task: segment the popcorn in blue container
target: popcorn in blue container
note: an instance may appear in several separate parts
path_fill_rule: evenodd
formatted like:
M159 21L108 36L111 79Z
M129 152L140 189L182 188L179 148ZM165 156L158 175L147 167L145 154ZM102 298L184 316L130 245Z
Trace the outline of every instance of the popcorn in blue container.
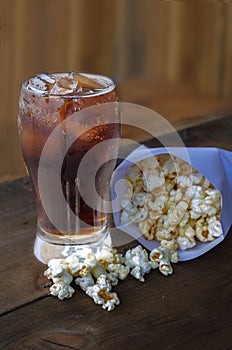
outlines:
M156 248L163 250L167 249L173 254L177 251L180 261L193 259L205 253L224 240L232 222L232 153L221 149L213 148L192 148L176 147L150 149L142 145L131 153L118 167L113 173L111 184L112 203L115 225L118 228L126 232L148 249L152 251Z

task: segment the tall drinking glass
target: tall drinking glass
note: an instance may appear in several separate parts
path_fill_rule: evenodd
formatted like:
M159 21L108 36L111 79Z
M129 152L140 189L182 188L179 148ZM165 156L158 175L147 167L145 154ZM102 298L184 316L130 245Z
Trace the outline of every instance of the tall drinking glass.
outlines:
M84 73L71 72L69 73L43 73L25 80L22 84L19 102L19 113L18 122L22 153L35 190L38 214L37 233L34 248L35 255L41 261L46 263L49 259L62 256L73 251L82 255L90 246L92 250L102 244L110 244L110 237L108 228L109 182L117 157L120 134L120 119L117 107L117 96L114 82L109 78L104 76Z

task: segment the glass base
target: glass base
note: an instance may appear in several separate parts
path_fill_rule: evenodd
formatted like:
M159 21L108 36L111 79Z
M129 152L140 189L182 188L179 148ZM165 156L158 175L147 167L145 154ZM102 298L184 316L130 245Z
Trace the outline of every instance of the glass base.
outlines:
M104 246L112 247L112 241L111 236L109 231L106 231L101 239L96 242L83 244L70 244L59 243L59 244L47 241L43 239L39 233L37 233L34 245L34 254L39 261L45 264L50 260L54 258L64 258L73 253L74 253L78 256L80 260L84 260L86 255L91 252L95 253L99 249Z

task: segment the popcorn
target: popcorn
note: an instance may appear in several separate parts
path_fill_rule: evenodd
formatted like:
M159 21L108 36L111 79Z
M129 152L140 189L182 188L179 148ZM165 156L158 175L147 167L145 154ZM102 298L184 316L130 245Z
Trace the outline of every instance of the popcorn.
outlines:
M122 264L124 262L124 258L122 254L118 253L117 250L107 246L102 246L104 247L99 248L96 253L95 255L99 263L101 263L103 266L112 263L118 263Z
M163 258L164 254L163 250L159 248L155 248L151 251L149 256L151 261L158 262Z
M165 154L161 154L140 161L127 169L127 176L126 180L130 182L130 196L132 188L132 197L133 201L128 208L122 208L120 219L122 224L137 224L140 231L146 240L159 240L161 248L167 248L171 251L190 249L197 245L197 242L210 242L223 234L222 226L220 222L221 202L221 194L207 179L189 164L179 158ZM135 268L134 274L139 277L139 269ZM172 270L164 265L167 271Z
M55 283L63 283L70 284L72 282L73 278L66 270L63 270L63 271L59 273L60 272L58 272L52 276L52 281Z
M145 281L144 276L145 274L149 273L151 269L155 269L158 265L153 263L153 262L148 260L148 255L147 250L143 249L141 245L138 245L138 246L132 249L127 251L125 255L125 265L132 269L130 273L134 277L142 282L144 282Z
M52 280L53 284L50 288L50 294L56 296L61 300L65 298L71 298L75 291L70 285L73 279L73 276L68 272L69 268L68 261L65 260L67 259L51 259L48 264L48 268L44 273L44 274L47 278Z
M127 205L122 212L121 217L121 221L123 224L127 224L132 222L139 218L140 214L140 213L134 204L130 201Z
M107 289L101 287L100 285L96 284L87 288L86 294L91 297L96 304L102 305L102 308L108 310L106 311L110 311L114 310L115 306L120 304L120 301L116 293L107 291Z
M136 205L139 207L142 207L145 203L147 195L147 193L145 192L138 192L134 194L133 198L133 202L137 204Z
M85 291L86 291L88 287L94 285L94 280L91 274L90 273L84 276L78 277L75 279L75 283L80 286L81 289Z
M179 259L178 253L175 251L170 251L170 262L172 263L176 263L174 264L178 263Z
M158 241L167 240L171 240L173 236L172 235L169 231L170 230L164 229L162 230L160 230L156 232L155 237Z
M120 197L120 204L122 208L124 208L128 205L132 198L133 191L133 187L131 183L128 181L124 181L125 190L123 194Z
M143 276L144 276L144 274L141 267L139 266L135 266L131 271L131 275L135 278L142 282L145 282L145 280Z
M96 278L97 278L101 275L105 274L106 276L106 272L104 268L98 261L95 255L96 254L90 253L87 256L86 260L85 258L85 263L88 267L89 266L91 274Z
M112 288L109 280L106 275L101 275L97 278L96 283L97 284L103 288L108 292L111 291Z
M160 175L160 173L155 171L149 170L151 171L148 171L144 172L143 177L144 185L145 189L149 192L153 190L158 187L162 186L165 182L165 180L164 176Z
M213 218L209 218L208 223L208 227L209 235L212 235L214 237L218 237L222 235L223 233L222 226L219 220L216 219L216 217L211 217Z
M98 248L95 254L92 251L87 254L83 262L80 262L78 257L74 253L68 256L64 259L53 259L49 261L48 268L43 274L53 281L53 285L49 289L51 295L55 296L62 300L66 298L71 298L75 292L74 288L70 285L73 281L73 277L75 277L75 284L90 297L92 298L95 303L101 305L103 309L110 311L114 310L116 305L121 304L118 295L112 291L112 286L117 285L118 280L125 280L129 273L141 282L145 282L144 275L159 267L159 271L166 276L172 274L173 270L171 264L178 262L178 257L177 253L170 250L166 247L161 247L151 252L149 256L147 251L140 245L127 251L124 256L115 249L105 246ZM216 220L211 220L212 225Z
M173 251L177 250L178 246L178 243L175 238L170 239L172 240L161 240L160 245L163 248L168 248L169 250Z
M197 198L195 199L200 198L200 199L204 198L204 193L203 188L202 186L198 186L194 185L188 188L187 189L185 193L185 197L190 199Z
M209 181L205 178L204 177L201 183L201 187L202 185L203 189L208 189L210 186L211 185Z
M63 266L65 268L69 267L68 266L68 261L67 263L66 259L51 259L48 263L48 267L52 269L58 266Z
M132 184L132 185L137 183L140 179L141 175L141 171L136 165L132 165L128 170L128 179Z
M104 275L100 275L94 285L88 287L86 291L86 294L92 298L96 304L102 305L102 308L107 310L110 311L114 310L115 306L119 304L120 302L119 298L115 292L110 292L111 290L111 286L106 276Z
M177 240L179 249L184 250L192 248L196 245L196 242L194 238L191 239L191 238L179 236L178 238L177 236Z
M123 255L117 252L117 250L110 247L105 246L100 249L98 249L95 255L98 260L99 263L103 265L104 269L107 270L107 277L114 286L118 284L118 278L122 279L126 278L129 272L128 270L127 272L127 268L124 264L123 266L124 260L124 259Z
M160 154L159 159L160 160L158 160L161 167L161 172L165 175L169 175L169 176L174 174L175 177L177 173L180 173L180 168L178 163L174 163L171 157L167 158L166 154Z
M188 207L188 203L186 201L182 200L176 206L170 210L170 208L167 212L167 219L170 226L175 226L180 223L180 222L183 218L185 214Z
M121 280L125 280L128 275L130 271L130 268L121 264L110 264L107 266L107 270L110 272L113 272L117 278L119 278Z
M179 223L179 226L182 227L186 226L190 218L190 215L188 211L187 210Z
M65 261L65 265L67 269L68 272L75 277L80 274L85 274L89 272L87 271L86 270L86 266L82 263L80 262L78 257L74 254L72 254L66 258Z
M109 281L111 282L112 286L116 286L118 283L117 273L113 272L108 272L107 275Z
M159 264L159 268L160 272L166 276L170 275L174 272L173 271L172 267L169 261L165 260L161 260Z
M176 179L176 183L181 187L190 187L192 185L192 181L190 177L186 176L177 176Z
M56 265L52 267L49 267L44 273L44 275L50 279L52 279L53 283L64 283L69 284L72 282L73 278L65 269L62 265Z
M136 217L134 221L135 223L143 221L148 217L148 210L147 210L144 208L140 208L138 214L137 219Z
M161 192L158 196L157 194L153 200L149 197L147 199L147 207L153 211L157 212L158 214L162 214L163 211L167 200L167 196L165 192Z
M150 260L157 263L159 268L159 270L163 275L167 276L172 274L173 273L173 269L171 265L171 262L176 263L179 261L177 252L170 251L168 248L164 247L160 247L152 250L149 257L150 257Z
M160 168L160 166L158 160L154 157L149 157L147 158L142 160L137 164L138 166L143 172L156 169L156 168Z
M135 204L135 202L134 204L131 200L124 209L125 211L126 212L131 215L136 215L138 211L138 209Z
M172 189L169 193L170 197L169 196L169 200L174 202L178 202L182 199L183 195L182 188L181 190L180 188L176 190Z
M199 240L203 242L212 241L217 237L221 236L223 233L221 224L219 220L218 221L214 215L213 217L209 218L207 223L204 219L202 219L198 220L196 224L196 235Z
M139 245L134 248L127 251L125 255L125 265L130 267L139 266L143 263L149 262L148 261L148 254L146 250L140 245Z
M60 283L54 283L50 288L50 294L54 296L56 296L61 300L65 299L66 298L71 298L75 291L71 286L63 282L58 282Z
M155 228L156 224L155 223L153 224L151 220L144 221L140 222L139 221L138 225L145 238L149 240L152 239L154 239L155 235Z
M89 274L90 273L90 269L88 265L84 263L82 263L79 265L80 269L81 270L77 270L74 274L75 277L79 275L81 276L85 276Z
M197 185L198 184L202 181L203 177L200 173L195 173L190 175L190 180L191 180L193 185Z

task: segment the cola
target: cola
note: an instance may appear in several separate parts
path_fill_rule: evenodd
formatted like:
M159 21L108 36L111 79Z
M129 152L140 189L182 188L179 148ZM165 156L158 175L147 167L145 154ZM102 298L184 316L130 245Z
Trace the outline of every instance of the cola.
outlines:
M19 132L23 157L34 186L36 197L38 213L38 226L45 239L51 236L63 239L67 238L78 239L91 237L107 230L107 211L104 203L109 200L109 181L114 168L118 150L118 140L120 136L120 120L116 105L117 95L114 82L109 78L98 75L70 72L72 73L44 73L28 79L23 82L19 101ZM46 187L46 196L47 208L44 208L38 181L38 176L42 153L43 155L43 172L48 172L55 179L59 179L66 204L61 213L55 213L57 206L57 200L54 200L52 179ZM84 168L85 172L77 177L79 166L91 150L96 148ZM51 167L56 164L62 158L62 164L59 173L52 173ZM95 199L90 200L93 192L93 184L98 196L98 206L94 205ZM86 179L90 173L96 171L96 175L91 186ZM57 226L50 217L54 215L59 216L61 224ZM98 147L103 141L109 141L109 147ZM57 128L59 132L51 138Z

